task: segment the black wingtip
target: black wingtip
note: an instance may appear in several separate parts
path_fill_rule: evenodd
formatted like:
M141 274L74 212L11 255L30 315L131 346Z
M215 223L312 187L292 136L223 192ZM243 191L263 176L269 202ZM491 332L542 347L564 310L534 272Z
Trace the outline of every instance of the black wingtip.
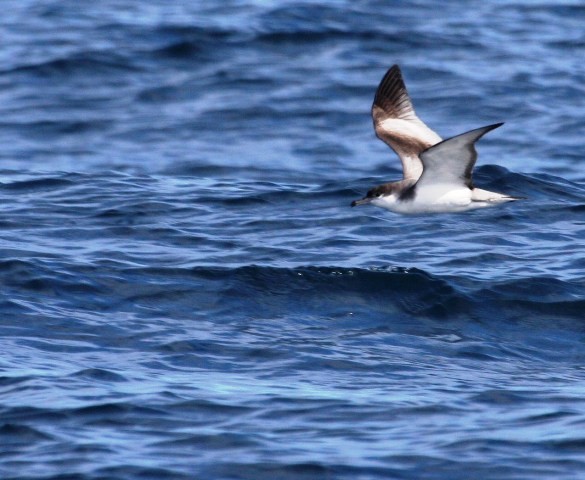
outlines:
M391 97L401 90L406 90L400 68L397 64L393 64L386 72L379 84L376 93L375 104L376 100L382 103L385 97ZM382 104L378 106L383 106Z
M487 133L502 126L506 122L500 122L498 123L492 124L487 126L476 129L475 130L479 132L483 130L483 131L476 140L477 140Z
M398 64L394 64L388 69L388 73L393 72L397 73L397 74L401 75L401 70Z
M400 68L396 63L389 68L379 84L375 94L372 108L378 107L383 113L383 117L403 118L413 114L414 110L404 82Z
M473 131L479 131L477 132L483 131L478 139L482 136L489 132L502 126L506 122L497 122L499 123L492 124L474 129ZM472 131L470 131L465 133L470 133Z

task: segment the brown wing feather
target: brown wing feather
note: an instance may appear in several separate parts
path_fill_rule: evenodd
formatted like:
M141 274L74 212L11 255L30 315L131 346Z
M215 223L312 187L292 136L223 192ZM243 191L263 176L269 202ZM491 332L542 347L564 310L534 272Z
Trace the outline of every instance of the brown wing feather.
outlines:
M378 118L374 117L374 121L380 120L382 121L387 118L395 118L406 119L417 118L413 106L405 86L400 69L397 65L393 65L386 73L379 85L375 95L373 107L378 107L377 112Z
M403 166L404 178L416 178L420 177L423 167L418 154L442 140L440 137L423 123L417 116L405 86L400 69L397 65L393 65L387 72L378 86L372 107L372 116L376 135L396 152L400 158Z

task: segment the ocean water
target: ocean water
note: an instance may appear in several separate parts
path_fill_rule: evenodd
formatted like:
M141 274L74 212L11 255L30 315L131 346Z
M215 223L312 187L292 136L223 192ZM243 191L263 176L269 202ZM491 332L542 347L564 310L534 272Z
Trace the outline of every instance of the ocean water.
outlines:
M0 22L0 478L8 480L229 479L584 479L585 475L585 6L576 1L444 1L339 1L293 0L157 1L4 0ZM401 216L380 209L348 206L374 185L401 177L398 159L373 133L369 111L376 86L388 67L399 63L419 116L444 138L501 120L507 123L481 140L474 180L479 187L525 197L524 201L460 214Z

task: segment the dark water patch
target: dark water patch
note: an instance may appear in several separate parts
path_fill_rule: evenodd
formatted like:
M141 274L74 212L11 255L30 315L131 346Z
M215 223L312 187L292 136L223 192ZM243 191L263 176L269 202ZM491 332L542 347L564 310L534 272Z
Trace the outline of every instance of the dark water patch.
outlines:
M458 357L473 361L484 362L494 362L505 361L510 356L517 356L517 352L508 352L504 353L502 348L498 346L479 342L465 342L465 344L455 349L455 355Z
M529 175L510 172L501 166L491 165L477 167L475 176L477 187L505 191L513 195L524 196L526 201L531 202L541 201L544 199L567 200L574 200L583 197L585 188L582 184L571 182L557 176L545 174L533 174Z
M194 59L200 54L202 50L201 46L191 41L182 40L168 45L160 49L156 53L164 57L170 58L189 59Z
M4 446L18 444L28 445L35 442L44 441L49 441L53 439L50 435L28 426L9 423L4 423L0 428L0 438Z
M103 478L122 479L126 478L150 480L184 480L182 479L188 480L192 479L192 475L188 473L188 469L184 469L186 472L180 470L172 467L162 468L143 466L136 466L128 464L120 466L103 468L96 471L97 478Z
M565 317L577 320L582 319L581 312L585 305L583 296L585 285L581 282L565 282L551 278L535 278L528 280L520 280L493 285L488 291L484 290L478 294L484 298L490 298L499 302L503 306L511 307L520 311L525 309L526 313L538 316L545 314L561 318Z
M43 407L25 407L21 406L15 407L8 407L3 405L1 411L4 421L11 424L30 423L58 422L68 419L65 410L53 410Z
M138 93L136 97L137 101L151 103L160 103L186 101L191 99L191 95L189 91L185 92L189 88L179 85L167 85L151 88L147 88Z
M88 51L81 54L76 54L69 57L58 58L35 64L24 65L17 67L10 71L1 71L0 75L15 74L25 74L34 78L55 79L67 77L75 77L86 79L90 76L94 75L99 76L108 76L114 73L136 72L140 70L131 64L126 58L113 53L93 52Z
M266 28L267 31L262 31L258 32L254 40L270 46L281 46L294 47L298 48L302 45L309 45L321 42L333 43L336 41L370 41L374 43L378 41L384 41L397 46L410 47L414 47L425 42L419 42L416 38L405 36L400 33L392 33L380 31L366 30L359 31L332 27L328 28L324 26L312 22L303 29L297 26L291 27L294 29L289 31L285 25L277 31L270 31L270 27Z
M205 276L211 274L215 277L228 276L226 296L246 298L256 303L262 312L271 307L280 308L292 305L297 302L306 309L346 309L363 308L368 301L369 309L375 305L382 309L396 300L406 312L439 317L443 316L450 302L459 301L465 308L465 296L459 294L447 283L415 269L404 272L383 271L326 267L309 267L290 270L251 266L239 268L230 272L218 270L202 271Z
M187 39L195 43L202 43L217 44L230 39L236 39L238 34L238 29L215 27L210 25L200 26L181 24L166 23L157 26L155 32L162 37L179 37L183 39Z
M509 404L517 405L523 402L530 402L534 401L534 395L539 393L529 391L523 392L503 390L493 390L491 391L486 391L474 396L473 401L481 403L504 405L511 405Z
M163 411L155 408L126 403L119 402L117 403L111 403L97 404L70 410L69 414L97 426L103 419L108 422L119 421L124 424L128 424L132 423L132 419L141 418L145 421L149 418L159 418L165 415Z
M52 265L35 260L27 262L15 260L8 260L10 261L0 262L0 275L4 276L4 281L6 286L28 290L40 293L59 295L60 293L90 295L103 293L102 287L89 277L81 278L76 274L72 274L62 270L55 271Z
M101 382L122 382L127 381L125 377L114 372L103 369L94 368L87 369L81 370L73 374L74 377Z
M231 270L195 269L192 273L208 278L227 280L229 295L246 297L248 293L255 292L251 301L274 301L280 297L287 303L301 295L303 304L308 308L312 305L324 307L330 301L340 307L351 308L352 298L359 306L366 298L373 303L369 306L397 303L405 313L441 318L448 318L455 312L460 315L470 312L476 301L447 281L435 277L417 269L389 270L373 269L369 270L328 267L307 267L288 270L251 266ZM541 278L534 281L513 281L495 285L488 290L480 290L472 295L480 301L489 295L496 306L499 301L504 305L512 301L536 312L546 308L561 315L574 316L581 307L583 290L583 284L564 282L554 279Z
M254 441L249 437L244 435L232 434L210 435L199 434L187 436L181 439L160 442L157 446L168 448L175 448L188 449L196 452L203 448L214 450L223 450L247 448L252 448L257 446L258 442Z
M63 119L57 120L42 120L29 122L16 126L12 125L10 128L18 131L20 135L26 136L28 139L51 140L57 138L62 139L68 136L84 135L104 132L108 130L111 125L110 121L97 118L89 120L67 120Z
M203 470L205 474L215 478L222 478L234 475L229 472L240 472L237 474L243 478L254 478L260 480L275 478L286 480L293 479L302 479L325 478L338 472L334 469L318 463L303 463L281 464L263 463L245 464L231 463L219 466L209 466ZM363 472L363 474L369 474L372 472Z
M10 182L11 183L4 183L0 184L0 188L5 190L26 191L47 190L65 188L74 184L74 181L63 178L42 178L38 179L33 179Z
M26 376L21 376L15 377L4 376L0 377L0 387L4 387L22 384L23 383L25 383L33 378L34 377Z
M217 414L225 416L226 418L232 416L250 414L254 413L254 408L246 405L238 405L226 402L212 401L202 399L194 400L182 401L173 403L172 409L186 414L209 415Z
M568 419L575 416L575 412L572 412L568 410L560 410L557 411L546 413L531 415L521 419L518 423L538 424L545 423L559 419Z
M585 437L578 437L570 439L553 441L548 442L549 446L556 451L559 450L567 452L576 453L581 453L585 452Z
M578 205L567 207L567 210L572 213L581 213L585 212L585 204L582 204Z

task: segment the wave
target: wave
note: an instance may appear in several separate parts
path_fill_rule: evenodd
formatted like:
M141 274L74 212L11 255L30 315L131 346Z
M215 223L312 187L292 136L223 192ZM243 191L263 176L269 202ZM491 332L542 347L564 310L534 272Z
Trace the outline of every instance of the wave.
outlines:
M542 318L571 318L581 321L585 298L582 293L583 282L564 281L548 277L537 277L491 282L433 275L420 269L399 267L358 268L313 266L286 268L252 265L233 268L207 267L194 267L190 269L166 269L154 268L140 269L132 273L166 282L165 291L159 292L160 300L177 299L177 293L187 297L193 288L194 298L205 299L219 310L232 310L238 305L247 316L252 312L260 316L288 312L302 312L308 315L329 315L343 312L354 315L362 313L370 317L380 317L392 312L399 312L408 316L444 319L467 317L471 319L512 318L529 318L536 314ZM152 296L153 292L150 288L145 296ZM134 300L141 296L137 291Z
M48 60L16 66L11 69L1 71L0 74L21 73L44 78L45 79L67 77L69 80L71 75L77 75L90 77L92 75L110 75L114 73L127 72L135 72L141 70L133 64L130 59L114 52L106 51L82 51L65 56Z

